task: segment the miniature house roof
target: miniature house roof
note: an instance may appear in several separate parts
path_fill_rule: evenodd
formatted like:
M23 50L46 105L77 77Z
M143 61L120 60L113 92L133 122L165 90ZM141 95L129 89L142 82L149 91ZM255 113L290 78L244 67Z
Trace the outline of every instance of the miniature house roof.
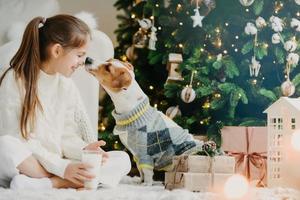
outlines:
M168 61L170 62L181 63L183 61L182 54L172 53L170 53L169 56Z
M279 99L274 103L267 108L263 113L267 113L272 110L277 108L280 107L287 105L291 106L291 107L297 111L300 111L300 98L292 98L286 97L282 97Z

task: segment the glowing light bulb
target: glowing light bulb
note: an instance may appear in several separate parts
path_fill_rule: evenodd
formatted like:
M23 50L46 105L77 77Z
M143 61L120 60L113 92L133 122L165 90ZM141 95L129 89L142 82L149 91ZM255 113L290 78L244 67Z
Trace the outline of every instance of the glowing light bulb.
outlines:
M229 178L228 179L224 185L224 194L226 198L231 199L239 199L245 196L247 193L249 189L249 184L247 180L244 176L237 174L235 175L234 175Z
M300 151L300 130L297 130L292 134L291 139L291 144L294 149L298 151Z

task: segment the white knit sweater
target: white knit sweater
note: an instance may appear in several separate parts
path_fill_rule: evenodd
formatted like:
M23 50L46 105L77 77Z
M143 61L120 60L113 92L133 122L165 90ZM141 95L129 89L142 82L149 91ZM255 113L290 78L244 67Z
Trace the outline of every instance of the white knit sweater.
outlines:
M20 138L26 144L33 154L45 168L49 172L63 178L65 169L72 160L81 160L81 149L89 143L97 140L97 134L93 132L91 126L80 97L78 90L73 82L71 78L66 78L58 74L54 75L49 75L40 70L38 82L38 95L43 111L37 110L36 124L34 128L30 127L30 137L27 141L22 138L19 125L21 113L22 100L24 93L22 88L15 79L13 70L10 70L6 75L0 87L0 136L8 134Z

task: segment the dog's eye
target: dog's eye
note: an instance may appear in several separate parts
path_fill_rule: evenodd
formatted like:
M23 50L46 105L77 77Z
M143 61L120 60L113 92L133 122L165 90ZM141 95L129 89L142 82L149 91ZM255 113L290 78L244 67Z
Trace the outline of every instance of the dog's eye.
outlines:
M110 72L110 65L104 65L104 68L106 72Z

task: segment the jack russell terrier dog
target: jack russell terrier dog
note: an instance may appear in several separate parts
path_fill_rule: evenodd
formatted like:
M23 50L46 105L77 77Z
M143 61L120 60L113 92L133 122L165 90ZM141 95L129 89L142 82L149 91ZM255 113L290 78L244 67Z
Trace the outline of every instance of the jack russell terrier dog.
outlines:
M153 169L162 170L170 170L172 166L172 157L176 155L187 154L191 154L201 150L204 142L194 139L192 135L154 107L150 106L148 97L142 90L136 81L132 64L113 59L101 63L87 57L85 64L86 70L97 78L99 82L112 99L115 108L112 113L113 117L115 118L116 124L113 131L114 135L119 135L120 140L133 155L139 171L141 179L144 185L152 185L153 181Z

